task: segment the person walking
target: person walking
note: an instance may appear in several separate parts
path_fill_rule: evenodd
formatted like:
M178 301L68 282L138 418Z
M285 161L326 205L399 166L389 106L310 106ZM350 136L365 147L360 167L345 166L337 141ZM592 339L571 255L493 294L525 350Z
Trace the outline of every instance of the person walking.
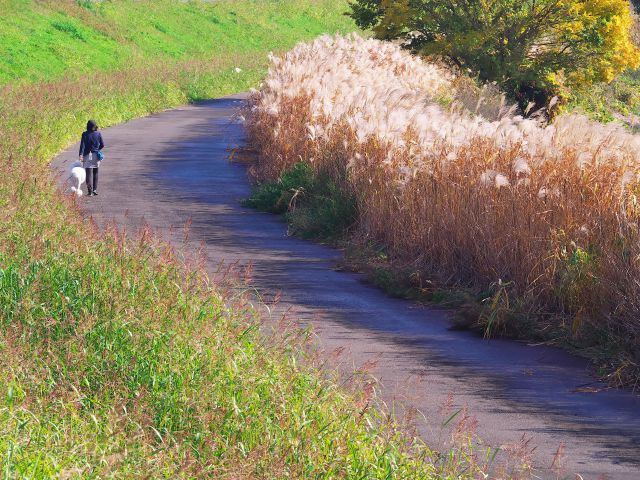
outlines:
M99 132L97 123L93 120L89 120L86 127L86 131L82 134L80 143L79 158L86 172L86 183L88 192L88 196L94 196L98 195L97 189L98 183L98 174L100 163L103 157L101 150L104 148L104 144L101 133Z

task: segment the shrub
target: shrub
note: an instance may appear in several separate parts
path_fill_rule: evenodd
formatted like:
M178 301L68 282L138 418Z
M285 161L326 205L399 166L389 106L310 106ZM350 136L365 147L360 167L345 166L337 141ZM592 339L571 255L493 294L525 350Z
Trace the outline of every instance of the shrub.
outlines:
M290 233L306 238L332 239L341 236L353 223L356 217L355 200L349 192L342 188L327 174L316 175L310 165L304 162L298 162L284 172L276 182L266 182L258 186L252 196L243 201L243 205L272 213L284 214L290 226Z
M314 180L314 174L310 167L305 162L299 162L289 169L285 171L277 181L264 183L258 187L251 197L243 201L243 205L272 213L286 213L290 208L293 200L300 194L311 190Z

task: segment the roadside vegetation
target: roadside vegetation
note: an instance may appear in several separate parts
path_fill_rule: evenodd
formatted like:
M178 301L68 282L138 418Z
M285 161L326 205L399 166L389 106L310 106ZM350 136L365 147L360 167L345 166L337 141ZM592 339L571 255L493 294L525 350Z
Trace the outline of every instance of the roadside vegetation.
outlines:
M354 205L351 225L331 235L345 240L352 250L372 253L365 262L379 283L414 296L464 304L466 327L482 329L486 335L502 334L541 339L574 348L595 360L615 385L634 384L640 363L638 281L640 277L637 196L640 189L640 138L616 123L601 124L579 114L559 114L551 125L541 113L525 119L493 83L480 87L468 77L409 53L396 44L357 37L323 37L274 59L263 88L254 94L249 110L248 125L251 141L260 154L251 170L260 185L252 201L265 201L264 192L274 188L281 207L288 202L296 205L288 214L295 226L297 214L319 202L317 179L329 178ZM303 185L291 184L292 172L306 172ZM319 223L324 217L304 214Z
M72 2L2 1L0 70L7 85L0 87L0 473L5 478L474 478L486 471L496 451L475 449L475 438L463 428L466 415L453 412L446 423L453 431L451 448L438 453L417 440L401 435L390 418L376 407L375 390L355 373L351 389L338 387L333 373L317 369L312 349L305 347L295 330L261 334L258 319L242 290L233 282L212 280L197 264L185 264L170 247L154 240L149 232L100 231L81 217L74 200L58 190L46 173L48 159L77 138L86 119L93 116L103 127L193 100L224 95L256 85L265 71L267 50L290 48L294 39L312 37L323 31L351 28L340 1L258 2L219 1L214 3L154 1ZM180 22L212 50L199 52L183 42L183 31L170 43L168 32ZM499 476L527 474L528 465L492 466ZM203 36L214 18L238 27L221 29L226 34ZM94 65L87 60L85 47L93 45L105 47ZM28 24L36 38L18 36ZM228 45L239 45L231 54L219 53ZM160 44L174 52L170 55L160 54ZM162 34L132 33L149 31L151 25ZM32 61L15 60L22 54Z
M356 220L357 213L355 199L350 191L342 188L326 172L316 173L308 163L298 162L286 170L273 182L267 182L257 188L250 197L243 201L243 205L263 211L283 215L289 226L289 233L303 238L317 239L333 241L341 239Z

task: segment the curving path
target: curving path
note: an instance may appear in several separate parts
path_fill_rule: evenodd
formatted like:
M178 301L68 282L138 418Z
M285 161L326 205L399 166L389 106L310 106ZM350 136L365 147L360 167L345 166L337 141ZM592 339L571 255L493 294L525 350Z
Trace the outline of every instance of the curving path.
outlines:
M204 102L139 119L103 131L108 148L101 172L99 196L80 199L83 211L101 226L111 219L134 230L145 222L166 239L180 243L183 226L189 222L191 242L201 242L213 269L221 261L253 264L253 285L268 297L282 292L280 307L290 310L290 316L314 324L321 346L328 351L346 346L343 362L357 365L375 359L374 375L383 383L383 397L388 401L399 399L418 408L427 418L419 423L420 435L437 446L449 437L441 427L443 406L452 393L454 408L466 405L478 422L478 433L491 445L506 445L527 435L542 478L555 478L549 467L560 444L565 473L579 472L583 478L640 479L640 398L624 391L585 392L584 386L600 388L589 375L588 364L557 349L499 340L486 341L468 332L451 331L445 313L388 297L363 283L358 275L333 271L339 252L323 246L287 237L285 225L276 217L240 207L238 200L250 194L244 166L227 162L227 147L243 143L243 128L230 120L242 96ZM54 159L53 169L64 171L76 157L76 145Z

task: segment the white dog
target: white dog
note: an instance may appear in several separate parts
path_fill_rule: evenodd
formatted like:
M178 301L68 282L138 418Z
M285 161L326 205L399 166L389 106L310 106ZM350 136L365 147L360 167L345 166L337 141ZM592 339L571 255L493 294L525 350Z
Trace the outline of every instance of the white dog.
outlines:
M71 191L80 197L84 194L81 188L82 184L86 182L86 172L82 165L81 161L75 161L71 166L69 179L72 184Z

